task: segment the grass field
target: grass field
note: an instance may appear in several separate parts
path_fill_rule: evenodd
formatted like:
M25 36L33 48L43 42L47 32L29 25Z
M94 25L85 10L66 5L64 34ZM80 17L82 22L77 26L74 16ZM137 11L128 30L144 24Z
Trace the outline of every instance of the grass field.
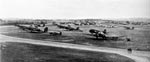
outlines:
M21 30L16 27L10 26L12 27L1 28L0 32L1 31L2 33L0 33L6 35L11 36L25 38L36 39L40 40L44 40L44 42L53 41L58 42L62 42L78 44L97 46L106 47L121 48L128 49L126 48L131 48L137 50L143 50L150 51L150 27L148 26L144 26L132 25L130 25L135 27L135 29L133 30L126 30L126 29L122 27L112 28L104 28L96 26L80 26L81 30L83 30L83 32L73 31L66 31L55 26L47 26L49 27L49 31L53 30L56 31L61 31L63 32L62 36L50 36L50 35L46 33L42 34L33 33L29 33ZM95 37L94 36L90 36L89 29L96 29L100 30L107 29L108 32L120 35L124 35L123 36L131 38L131 41L126 41L125 39L117 40L102 40L98 39L100 40L95 39ZM3 33L4 31L6 33ZM128 26L130 26L129 24Z
M1 43L2 47L1 45L1 52L2 62L134 62L134 61L126 57L115 54L106 53L100 52L94 52L81 50L69 49L60 48L47 46L43 46L30 44L20 43L9 42L5 43Z

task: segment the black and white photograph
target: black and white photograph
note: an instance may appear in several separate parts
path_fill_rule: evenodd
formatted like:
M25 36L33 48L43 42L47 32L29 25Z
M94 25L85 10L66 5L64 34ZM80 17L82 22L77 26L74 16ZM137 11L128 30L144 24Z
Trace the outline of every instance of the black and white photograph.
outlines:
M150 62L150 0L0 0L0 62Z

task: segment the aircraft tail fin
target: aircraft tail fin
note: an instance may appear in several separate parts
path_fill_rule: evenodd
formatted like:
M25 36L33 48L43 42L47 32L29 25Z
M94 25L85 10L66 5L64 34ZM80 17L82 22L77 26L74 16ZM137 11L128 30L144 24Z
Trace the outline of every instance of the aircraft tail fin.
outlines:
M44 30L44 32L48 32L48 27L45 27Z
M77 26L76 30L80 30L79 26L78 28Z

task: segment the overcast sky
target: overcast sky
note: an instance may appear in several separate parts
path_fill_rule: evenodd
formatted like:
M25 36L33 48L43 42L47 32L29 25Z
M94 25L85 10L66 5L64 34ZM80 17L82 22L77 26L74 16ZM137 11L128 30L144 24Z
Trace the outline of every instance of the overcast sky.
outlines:
M78 18L121 18L144 17L150 17L150 0L0 0L0 18L38 18L55 19L73 18L75 19Z

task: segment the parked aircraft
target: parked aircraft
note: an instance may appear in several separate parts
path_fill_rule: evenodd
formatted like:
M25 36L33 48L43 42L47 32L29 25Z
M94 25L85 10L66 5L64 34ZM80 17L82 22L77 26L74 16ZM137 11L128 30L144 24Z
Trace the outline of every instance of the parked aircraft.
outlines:
M33 25L28 26L22 25L15 25L21 29L31 33L47 33L51 35L62 35L62 32L58 31L48 31L48 27L41 27L44 29L40 29L40 28Z
M66 26L57 24L57 27L65 29L69 28Z
M90 29L89 31L91 34L95 34L99 32L104 32L102 33L107 34L108 33L105 28L104 31L102 31L94 29Z
M81 28L77 27L75 28L71 27L69 27L65 30L72 31L81 31L81 32L83 31L79 29Z
M100 39L98 38L106 40L107 39L117 40L118 39L121 37L125 37L123 36L118 35L114 34L111 34L106 31L106 29L103 30L105 31L101 31L94 29L90 29L89 32L93 35L91 36L95 36L97 40L98 39Z
M39 29L38 26L30 25L18 25L20 24L16 25L18 27L23 30L28 31L26 32L37 33L43 33L48 32L48 27L45 27L44 30Z
M60 28L61 28L65 29L69 31L81 31L81 32L83 31L79 29L81 28L77 27L76 28L69 26L71 25L66 26L60 25L56 25Z
M125 29L130 30L134 30L134 27L130 27L124 26Z

